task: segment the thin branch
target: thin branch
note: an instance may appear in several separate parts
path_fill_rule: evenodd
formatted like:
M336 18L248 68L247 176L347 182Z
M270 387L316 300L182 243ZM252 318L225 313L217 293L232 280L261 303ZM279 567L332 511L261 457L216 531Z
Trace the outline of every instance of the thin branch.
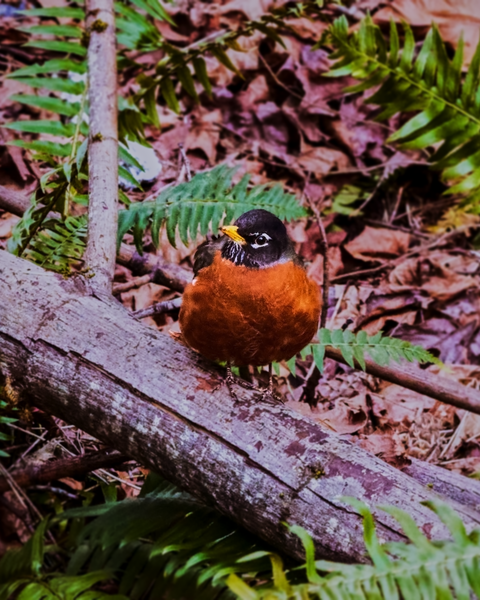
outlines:
M89 169L89 208L88 237L85 255L85 267L92 279L91 283L97 291L110 294L115 266L116 249L118 178L117 98L115 30L113 0L87 0L87 30L90 35L88 51L89 123L89 147L88 151Z
M118 263L130 269L134 275L139 276L151 273L151 282L161 285L178 292L183 292L186 286L193 278L192 273L178 265L163 261L156 255L146 253L141 256L133 247L126 244L121 244L117 259Z
M444 234L427 244L418 247L398 258L388 261L381 265L372 268L360 270L338 275L331 279L331 283L340 281L347 279L357 278L361 276L373 275L379 273L384 270L394 268L406 259L422 253L423 251L432 249L446 243L451 238L464 232L464 230L468 229L468 225L464 227L460 227L450 232Z
M370 357L365 357L366 372L376 377L428 396L446 404L470 411L476 414L480 414L480 392L455 381L440 377L412 365L396 364L392 366L382 366L374 362ZM339 362L347 364L340 350L332 347L326 347L325 356ZM360 365L356 362L356 369L361 369Z
M151 282L152 280L152 274L150 273L133 279L124 283L114 284L113 289L113 294L116 295L141 287Z
M0 493L7 491L13 481L17 489L28 487L33 484L42 483L47 483L65 477L72 477L81 476L101 468L106 468L115 466L129 460L129 458L120 452L115 451L110 453L100 452L89 455L76 456L71 458L64 458L41 464L32 463L25 468L17 470L11 473L7 472L9 477L4 474L4 478L0 478Z
M179 143L178 145L182 166L180 171L179 180L183 180L183 175L185 171L186 179L187 181L191 181L192 177L191 166L190 161L185 151L183 143Z
M304 95L299 94L289 88L284 84L280 80L276 74L274 73L272 69L268 63L264 58L260 52L258 55L261 61L265 67L276 84L287 92L287 93L300 100L303 101ZM333 117L333 112L332 115Z
M130 313L134 318L138 320L156 314L161 314L174 311L179 310L182 302L182 298L181 297L171 300L165 301L157 303L145 309L143 309Z
M30 200L22 193L4 186L0 185L0 208L10 213L21 217L25 211L30 207Z
M320 321L320 327L325 328L326 324L328 310L329 292L330 283L329 278L328 242L322 218L318 208L312 200L305 194L305 198L315 217L321 234L321 251L324 257L323 266L322 298L322 307Z

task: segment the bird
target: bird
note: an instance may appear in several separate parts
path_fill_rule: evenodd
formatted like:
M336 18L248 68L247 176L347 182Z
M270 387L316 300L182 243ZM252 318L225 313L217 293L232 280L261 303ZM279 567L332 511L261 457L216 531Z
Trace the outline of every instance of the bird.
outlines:
M233 224L221 227L222 237L205 242L198 247L194 261L194 278L184 291L179 317L180 329L184 340L188 346L210 360L227 363L227 384L232 395L231 383L233 379L231 366L269 366L269 384L264 393L273 395L272 362L291 359L310 342L317 331L321 308L320 289L307 274L301 258L296 254L284 223L271 212L261 209L255 209L244 213Z

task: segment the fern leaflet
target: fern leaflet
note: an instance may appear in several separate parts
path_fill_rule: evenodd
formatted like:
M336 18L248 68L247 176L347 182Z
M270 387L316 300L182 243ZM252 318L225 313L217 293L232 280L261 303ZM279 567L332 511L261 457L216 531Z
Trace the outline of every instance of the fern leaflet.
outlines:
M280 219L287 220L297 219L306 216L306 211L298 203L294 195L285 193L280 185L269 187L262 185L248 189L249 175L244 176L238 184L232 186L232 177L236 169L221 165L209 171L195 175L192 180L164 190L159 195L156 200L130 205L128 209L119 212L118 244L126 233L132 228L137 249L142 252L142 237L146 228L151 224L153 241L158 244L160 228L165 224L170 243L174 246L177 228L181 239L185 244L190 239L196 239L198 232L204 236L210 230L216 233L221 223L228 224L248 210L262 208L276 214Z
M388 365L391 360L398 362L405 360L411 362L443 364L435 356L420 346L413 345L409 342L396 338L385 336L380 332L373 336L368 336L365 331L361 331L356 334L349 330L331 330L323 328L318 331L319 342L308 347L319 370L323 373L325 350L327 346L339 349L348 365L355 369L355 361L365 371L365 356L366 352L378 365Z
M366 546L373 565L349 565L322 560L315 561L312 539L304 529L295 526L290 529L301 537L306 553L306 563L303 567L308 583L291 583L298 568L285 573L281 559L277 554L270 554L274 582L258 590L251 586L234 574L229 575L227 583L240 600L289 600L317 598L323 600L360 600L407 599L426 600L455 599L462 600L480 596L480 539L478 530L468 535L458 515L447 505L438 501L430 501L426 503L440 518L450 530L454 541L431 542L418 528L411 516L397 507L382 507L398 521L410 542L381 543L376 534L372 513L364 503L353 498L342 498L363 517L364 537Z
M461 38L452 61L448 58L447 51L436 26L429 31L421 48L415 56L415 42L411 28L403 22L405 41L401 51L397 26L391 21L389 49L380 30L368 15L361 23L359 31L349 34L347 19L342 16L333 23L318 44L329 41L335 50L331 56L336 62L328 75L335 76L351 75L362 82L348 89L349 92L360 92L379 87L368 99L368 103L377 104L383 109L376 119L386 119L400 112L419 112L390 137L389 142L396 142L406 149L423 149L434 146L438 146L430 158L433 168L441 170L443 179L454 184L446 191L450 194L467 194L467 201L474 201L476 213L480 211L480 152L478 148L480 137L480 43L477 48L465 78L462 83L463 40Z

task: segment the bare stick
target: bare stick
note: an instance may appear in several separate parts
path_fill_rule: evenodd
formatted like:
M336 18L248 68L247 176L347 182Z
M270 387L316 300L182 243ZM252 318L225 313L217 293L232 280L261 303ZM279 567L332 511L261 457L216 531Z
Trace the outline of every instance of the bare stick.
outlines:
M85 254L85 266L92 277L92 284L97 291L110 294L115 266L116 250L118 175L117 97L115 31L113 0L87 0L87 30L90 35L88 54L89 112L89 148L88 152L89 168L89 206L88 239Z
M137 252L134 247L126 244L121 244L117 260L118 263L130 269L134 275L141 276L152 272L151 282L167 287L172 290L182 292L193 277L192 273L178 265L163 261L156 255L146 253L141 255Z
M320 327L325 328L326 324L328 310L329 292L330 283L329 278L328 243L326 233L321 216L320 212L314 202L306 195L305 196L308 204L315 216L321 235L321 251L324 257L323 266L322 298L322 307L320 321Z
M114 451L108 454L104 452L100 452L89 455L76 456L71 458L58 459L41 465L35 464L31 464L24 469L9 473L10 479L4 478L0 478L0 493L7 491L10 487L12 480L18 488L24 488L36 483L45 483L65 477L70 477L81 476L100 468L112 467L130 459L119 452Z
M0 208L10 213L21 217L25 211L29 208L30 204L29 198L22 193L0 185Z
M150 273L133 279L124 283L114 284L113 289L113 294L119 294L144 286L152 281L152 274Z
M191 166L190 161L185 151L183 143L179 143L178 146L182 164L182 167L180 172L182 175L185 169L186 175L186 180L191 182L192 175L191 170ZM183 174L182 176L183 179Z
M131 313L133 317L137 319L141 319L155 314L162 314L167 312L171 312L179 309L181 305L182 301L181 297L170 300L157 303L145 309L142 309Z
M305 198L315 217L321 234L321 251L323 255L323 271L322 294L322 303L320 319L320 328L325 328L327 319L329 296L329 272L328 249L328 243L326 233L321 216L320 212L314 202L305 194ZM315 391L321 377L321 373L314 363L305 382L304 387L300 401L308 403L311 407L316 404L315 397Z
M413 365L396 364L392 366L382 366L376 363L370 357L365 357L366 372L372 375L428 396L442 402L480 415L480 395L479 391L443 377L432 374ZM327 346L325 353L327 357L346 364L340 350ZM356 362L356 367L360 370L360 366Z

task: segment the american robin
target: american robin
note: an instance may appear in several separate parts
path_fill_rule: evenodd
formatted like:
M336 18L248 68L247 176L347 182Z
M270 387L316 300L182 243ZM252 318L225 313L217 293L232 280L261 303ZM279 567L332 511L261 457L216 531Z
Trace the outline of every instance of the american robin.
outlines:
M223 361L227 363L228 373L231 378L230 365L243 366L249 365L260 366L269 365L270 381L268 389L272 389L271 362L291 358L310 342L317 330L321 304L318 286L307 275L300 258L296 255L284 224L270 212L263 210L251 210L240 216L234 225L221 227L224 237L203 243L197 250L194 263L194 280L185 288L179 319L183 338L190 347L212 361Z

